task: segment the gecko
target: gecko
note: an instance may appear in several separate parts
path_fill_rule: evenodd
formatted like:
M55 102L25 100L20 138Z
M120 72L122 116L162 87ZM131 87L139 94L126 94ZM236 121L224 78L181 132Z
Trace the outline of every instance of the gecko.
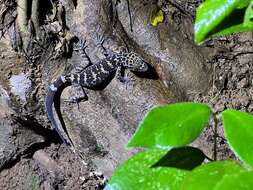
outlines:
M78 73L62 75L59 77L49 86L47 94L46 93L45 104L46 112L54 130L59 136L64 143L73 147L75 147L68 133L61 114L60 109L60 96L62 91L68 86L75 85L79 85L82 89L84 96L73 99L77 102L79 102L81 98L85 101L89 100L84 88L95 90L103 90L110 82L115 76L122 82L124 82L124 70L127 69L131 71L138 72L146 72L148 69L148 63L138 54L132 51L128 52L114 52L111 50L107 50L103 45L103 39L100 44L104 52L105 58L101 59L99 62L93 63L85 51L84 53L88 60L89 64L82 72ZM62 126L58 126L54 116L53 107L53 103L55 108L56 112ZM61 131L64 131L66 138L63 136Z

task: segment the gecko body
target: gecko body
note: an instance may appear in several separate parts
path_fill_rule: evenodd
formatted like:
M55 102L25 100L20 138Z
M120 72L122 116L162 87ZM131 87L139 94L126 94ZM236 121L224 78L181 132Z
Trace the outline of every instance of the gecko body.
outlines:
M64 88L73 84L78 84L83 88L95 90L103 90L109 83L115 75L121 81L125 78L122 76L122 72L124 69L128 69L132 71L143 72L148 71L148 66L146 62L137 54L133 52L125 52L117 53L111 52L105 56L107 57L96 63L84 69L81 73L72 74L61 76L54 82L50 86L47 93L45 101L45 106L48 117L54 129L58 134L64 143L73 146L73 142L71 140L67 131L62 117L60 111L60 95ZM56 110L58 117L61 122L61 128L58 126L54 116L53 109L53 103ZM61 130L64 131L67 137L67 139L63 137ZM84 90L85 98L87 96Z

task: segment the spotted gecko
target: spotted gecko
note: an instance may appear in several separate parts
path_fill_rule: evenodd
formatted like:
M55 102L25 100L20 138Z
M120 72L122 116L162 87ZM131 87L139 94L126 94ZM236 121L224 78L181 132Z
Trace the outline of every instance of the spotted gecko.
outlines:
M83 89L85 100L89 99L83 88L95 90L103 90L109 83L116 74L118 80L123 81L124 77L122 74L122 69L128 69L132 71L143 72L148 71L148 65L137 53L131 52L114 52L110 50L105 52L105 58L98 62L93 64L86 53L85 54L91 65L84 69L81 73L69 74L61 76L51 84L46 95L45 102L45 106L47 115L52 124L53 128L58 134L63 142L73 147L73 143L67 131L60 112L60 95L64 88L73 84L80 85ZM61 122L61 128L58 126L54 116L53 109L53 103L58 116L58 117ZM61 130L63 130L67 139L63 137Z

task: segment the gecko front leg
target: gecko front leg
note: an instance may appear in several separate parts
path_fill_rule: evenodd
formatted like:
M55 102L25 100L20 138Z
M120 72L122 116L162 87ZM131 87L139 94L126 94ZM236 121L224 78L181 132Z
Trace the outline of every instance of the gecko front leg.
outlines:
M82 60L80 65L76 66L76 73L80 73L84 71L85 69L93 64L91 60L86 51L87 47L88 47L87 44L86 40L79 39L79 41L75 44L74 51L76 51L80 53L82 58L84 59Z
M106 57L107 57L112 54L113 54L112 50L108 49L104 47L105 38L102 34L101 36L98 32L96 32L95 39L96 45L100 52Z
M79 42L75 45L75 49L73 50L80 52L80 53L84 59L85 64L78 65L75 69L74 74L78 74L79 78L81 73L85 72L85 69L94 64L92 62L86 51L87 47L86 40L82 40L82 39L78 41ZM81 85L77 83L73 83L71 87L71 96L68 101L70 103L77 103L79 108L79 103L83 101L87 101L88 99L88 97L84 89Z
M116 77L120 82L124 82L124 72L123 67L118 67L116 71Z

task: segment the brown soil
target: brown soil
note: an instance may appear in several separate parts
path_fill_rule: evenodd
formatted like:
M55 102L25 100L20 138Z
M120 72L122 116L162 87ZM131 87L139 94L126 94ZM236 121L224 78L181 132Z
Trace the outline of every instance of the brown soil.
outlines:
M32 190L43 189L47 190L54 189L102 189L106 181L106 180L100 172L94 171L88 166L82 162L64 145L51 144L50 146L41 150L36 151L32 157L25 157L21 158L18 162L5 168L0 174L0 189L6 190L10 189L25 190Z
M207 95L197 95L192 99L197 102L203 102L209 104L215 113L219 113L226 109L235 109L251 113L253 113L253 75L252 77L253 67L252 63L253 57L252 47L253 47L252 33L250 32L231 36L214 39L214 40L206 43L212 46L220 46L220 49L210 62L214 66L213 69L214 75L212 88L209 91ZM212 156L213 150L209 147L213 147L213 128L207 127L199 140L196 141L196 145L204 150L208 156ZM218 159L235 158L235 156L229 148L224 138L222 125L219 123L218 133L219 134L217 151L218 150Z

